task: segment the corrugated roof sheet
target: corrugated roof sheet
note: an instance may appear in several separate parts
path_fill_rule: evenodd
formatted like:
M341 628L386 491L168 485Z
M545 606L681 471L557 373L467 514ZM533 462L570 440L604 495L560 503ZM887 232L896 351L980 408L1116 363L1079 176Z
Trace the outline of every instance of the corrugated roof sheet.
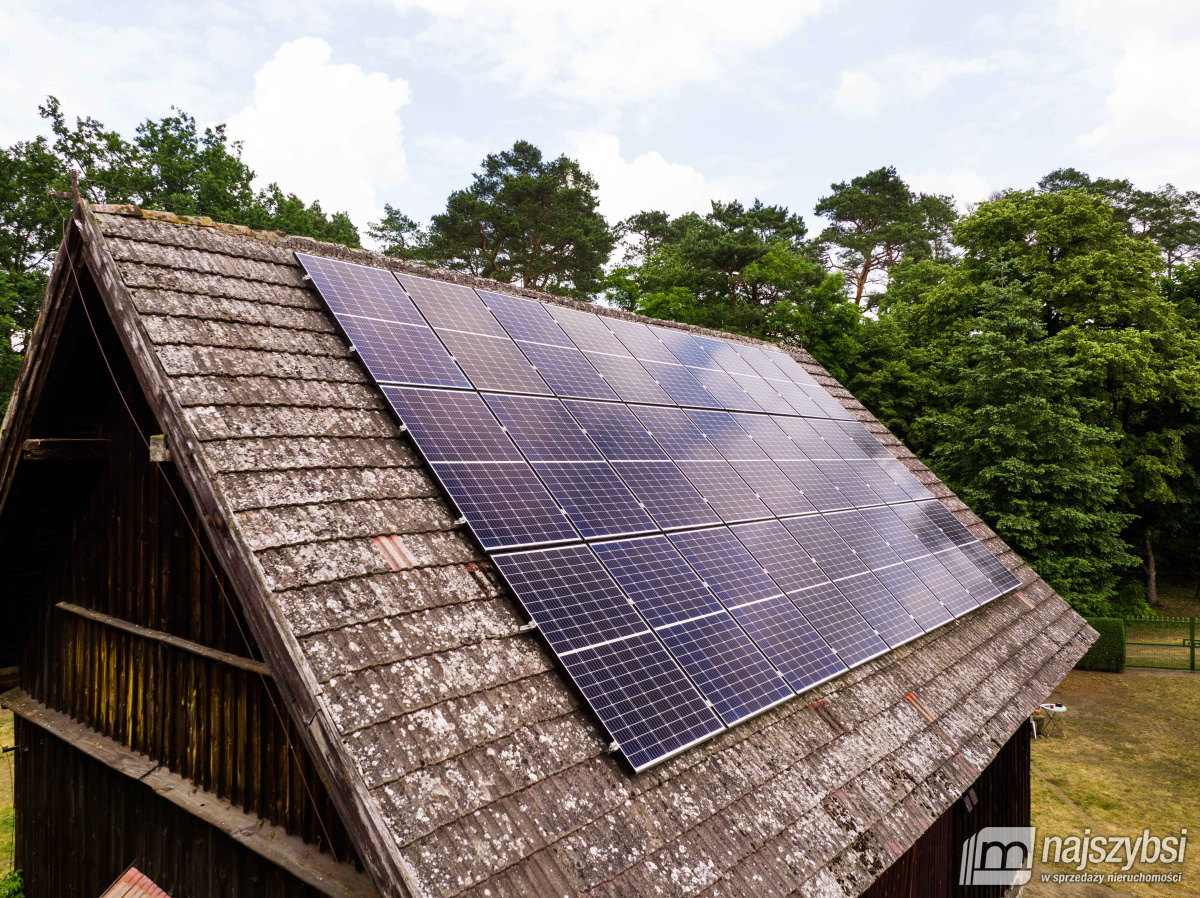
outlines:
M609 753L590 714L577 701L535 633L521 633L517 607L455 518L294 260L295 250L469 283L475 279L307 240L146 217L131 207L97 207L95 219L196 440L315 682L353 770L425 896L857 895L971 784L1037 703L1062 679L1094 637L1084 621L806 353L801 363L1022 580L1024 598L1012 594L851 672L640 775L633 776ZM487 281L489 289L571 304ZM932 723L905 696L912 692L932 714Z

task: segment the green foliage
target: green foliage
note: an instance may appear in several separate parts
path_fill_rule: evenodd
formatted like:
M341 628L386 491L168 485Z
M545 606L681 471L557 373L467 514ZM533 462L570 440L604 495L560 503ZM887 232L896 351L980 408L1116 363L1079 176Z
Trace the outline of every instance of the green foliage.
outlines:
M947 403L946 411L918 419L932 448L927 457L932 467L1066 598L1080 608L1101 612L1105 600L1114 593L1121 570L1135 563L1121 537L1132 517L1115 509L1121 483L1121 470L1112 447L1113 437L1101 428L1085 422L1079 405L1072 401L1078 385L1065 353L1055 340L1046 338L1040 306L1017 286L966 286L952 282L942 288L970 294L974 313L948 341L939 376Z
M1088 617L1088 623L1098 632L1099 637L1076 665L1077 669L1118 673L1124 672L1126 660L1126 634L1124 620L1120 618Z
M19 870L7 872L0 875L0 898L24 898L25 893L24 890L22 872Z
M1161 250L1136 232L1094 187L1071 186L1070 174L1059 172L1052 192L1009 192L983 204L952 228L962 258L907 260L896 266L890 290L880 299L878 318L866 322L850 385L855 394L934 468L1062 593L1087 612L1100 613L1117 596L1116 587L1136 559L1130 547L1171 534L1175 544L1197 530L1193 462L1200 389L1200 339L1185 288L1188 266L1168 297L1163 290Z
M841 275L824 271L813 246L805 242L806 228L802 219L783 206L770 206L757 201L751 204L713 202L709 215L686 214L673 219L661 212L643 212L624 221L616 228L625 246L623 264L610 272L605 281L606 297L613 305L653 317L683 322L809 349L836 377L845 377L848 364L861 349L858 338L862 325L860 310L846 299Z
M228 142L223 124L200 130L192 117L178 110L160 120L143 121L130 141L89 116L68 124L57 100L51 96L40 110L51 128L51 137L39 137L0 149L0 416L6 408L27 339L40 309L50 265L59 242L70 203L50 197L49 191L67 191L70 186L69 170L81 172L81 193L95 202L126 203L187 215L205 215L218 221L302 235L355 247L361 246L357 230L344 211L328 216L317 201L306 206L295 194L285 194L274 182L256 193L251 185L255 175L240 159L240 144Z
M20 363L20 352L35 322L45 288L46 272L61 235L62 221L49 190L68 186L58 161L44 137L0 149L0 416L5 409Z
M223 222L279 231L360 247L359 233L345 213L325 214L317 201L306 206L295 194L285 194L275 182L256 193L252 187L255 174L241 159L241 144L228 141L224 124L199 130L194 118L180 109L157 121L148 119L138 126L131 141L90 117L77 119L72 127L53 96L40 109L54 136L53 153L58 159L60 174L74 168L83 174L82 188L94 202L125 203L186 215L204 215Z
M886 283L891 271L903 259L917 259L941 256L945 251L950 227L957 217L951 197L914 193L898 175L893 166L875 170L846 182L831 184L831 193L818 201L815 212L831 222L820 235L819 243L828 254L830 267L845 274L856 305L861 306L869 300L868 288L873 284Z
M566 155L546 161L538 148L525 141L517 141L510 150L486 156L470 187L451 193L444 213L433 216L427 232L422 233L408 217L388 206L384 220L372 226L371 234L381 241L387 254L430 261L441 266L507 282L518 281L527 288L583 298L597 291L615 239L598 211L597 182Z

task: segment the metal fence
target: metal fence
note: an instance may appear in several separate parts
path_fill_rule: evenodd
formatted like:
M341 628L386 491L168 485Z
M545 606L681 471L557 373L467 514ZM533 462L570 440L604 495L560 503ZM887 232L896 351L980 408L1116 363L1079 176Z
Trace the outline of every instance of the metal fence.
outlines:
M1196 618L1155 618L1126 618L1126 666L1176 669L1196 671L1196 647Z

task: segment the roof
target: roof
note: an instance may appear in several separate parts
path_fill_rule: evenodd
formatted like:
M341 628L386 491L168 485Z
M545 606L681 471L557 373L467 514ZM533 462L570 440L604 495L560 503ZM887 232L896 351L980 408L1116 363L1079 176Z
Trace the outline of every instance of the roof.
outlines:
M170 896L134 867L130 866L103 894L100 898L170 898Z
M536 633L523 632L518 606L449 507L294 259L295 250L571 305L569 300L309 240L112 206L76 209L85 255L140 377L266 657L383 895L857 895L970 786L1032 709L1050 693L1095 637L1084 621L806 352L795 357L1018 576L1024 587L637 776L610 754L592 714L579 703Z

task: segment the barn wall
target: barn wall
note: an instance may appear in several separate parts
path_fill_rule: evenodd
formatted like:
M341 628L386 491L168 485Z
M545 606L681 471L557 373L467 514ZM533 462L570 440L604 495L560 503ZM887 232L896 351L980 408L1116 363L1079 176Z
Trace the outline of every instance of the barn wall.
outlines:
M109 328L99 333L130 410L120 399L77 304L67 324L80 339L55 365L32 425L30 437L97 436L110 440L107 461L23 461L5 510L6 552L0 563L20 572L27 605L19 683L33 698L150 757L208 790L345 860L358 863L346 831L270 677L86 618L56 606L67 603L248 659L260 658L229 583L208 559L213 557L199 520L173 465L152 463L143 437L160 431ZM21 543L21 519L38 520L36 545ZM88 304L96 325L106 325L105 314L94 297ZM42 817L24 817L18 811L18 829L42 827ZM22 855L20 862L29 869L38 858ZM29 764L30 753L22 753L17 765Z
M146 786L95 761L38 727L17 718L16 739L21 759L16 768L16 852L29 898L92 898L98 896L132 863L175 898L319 898L320 893L159 796Z
M1007 891L1003 886L961 888L958 883L962 844L984 826L1029 826L1031 817L1030 744L1030 727L1021 726L972 786L977 800L969 811L964 800L957 800L905 854L898 859L863 893L862 898L999 898Z

